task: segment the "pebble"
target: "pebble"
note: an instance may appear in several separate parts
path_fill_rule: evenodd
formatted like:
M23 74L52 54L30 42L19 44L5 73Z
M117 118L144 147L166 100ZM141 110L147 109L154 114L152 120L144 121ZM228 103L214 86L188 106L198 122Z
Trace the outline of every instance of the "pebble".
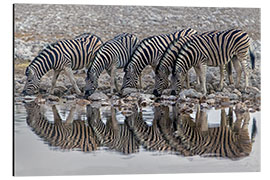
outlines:
M215 103L216 102L215 99L208 99L207 98L206 103L211 105Z
M89 95L88 99L93 101L108 100L109 99L108 96L101 92L97 92L93 93L90 97Z
M90 104L91 104L91 102L85 99L78 99L77 101L76 99L76 104L81 105L79 106L84 106Z
M49 95L47 98L49 99L47 100L59 102L60 100L60 98L58 97L53 95Z
M75 95L68 95L70 96L66 96L62 97L65 98L67 100L72 100L76 99Z

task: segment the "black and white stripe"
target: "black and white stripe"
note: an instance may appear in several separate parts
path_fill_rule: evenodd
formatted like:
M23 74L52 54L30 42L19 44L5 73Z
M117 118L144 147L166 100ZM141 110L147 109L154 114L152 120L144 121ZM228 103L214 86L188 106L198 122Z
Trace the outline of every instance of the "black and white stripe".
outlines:
M172 53L172 50L166 52L163 58L167 60L160 60L164 65L159 67L159 74L168 74L168 67L171 67L174 76L172 84L175 86L174 89L177 87L179 88L183 82L185 76L188 71L191 67L194 67L197 75L199 78L201 86L201 89L205 95L206 93L205 80L206 66L219 66L221 70L220 87L221 89L223 86L223 69L225 64L226 66L231 60L237 73L237 82L236 86L238 87L240 82L241 74L241 65L245 75L245 86L248 87L248 74L246 60L248 56L248 53L250 53L252 68L254 68L255 59L253 54L250 48L250 40L247 34L240 30L231 29L224 31L211 35L194 35L191 37L184 37L178 41L180 45L177 50L176 53ZM157 83L157 85L162 85L162 81L166 79L165 75L159 78L160 82ZM163 87L156 87L157 90L162 91ZM165 82L164 88L167 84Z
M140 78L140 75L143 70L147 65L151 65L154 71L159 62L160 58L167 48L169 44L173 41L178 39L183 36L188 36L196 33L196 31L190 28L186 29L185 29L169 34L165 34L154 36L149 37L142 40L132 55L130 61L126 66L124 69L125 73L123 81L122 89L127 88L136 88L138 83L138 79Z
M98 79L101 73L106 69L107 73L111 76L111 85L115 84L117 90L117 84L114 78L115 74L115 69L123 68L129 61L132 54L135 49L139 43L139 40L135 35L127 33L123 33L106 42L100 49L97 53L95 58L94 58L93 62L88 70L87 74L85 90L85 95L87 96L91 95L95 91L98 86Z
M25 74L27 77L27 81L23 90L23 94L33 94L38 90L40 81L43 75L52 69L54 70L54 76L52 81L51 94L57 79L61 71L65 70L64 71L70 79L73 86L79 95L80 91L76 83L71 70L77 70L81 69L85 67L88 68L95 55L96 51L101 47L102 43L101 39L97 36L89 33L85 33L71 40L62 40L55 43L49 45L38 54L26 69Z
M70 111L70 113L66 121L63 121L54 104L52 108L54 119L54 121L49 121L42 110L41 106L35 103L36 102L32 102L25 105L27 113L27 117L26 119L27 123L32 129L32 131L50 146L52 146L62 150L79 150L85 152L91 152L97 150L99 146L99 142L93 131L91 127L86 125L84 121L79 119L77 120L73 120L73 113L75 109L73 107Z
M250 118L248 112L242 113L242 111L240 117L236 112L236 119L230 126L227 121L228 118L226 114L225 109L221 109L221 121L219 127L208 127L207 118L206 112L201 110L197 111L196 116L195 123L189 115L183 115L178 117L177 124L177 129L176 134L184 140L190 146L190 150L193 155L199 155L205 157L220 157L234 159L244 157L249 155L252 149L252 143L249 134L248 129L248 125ZM206 126L203 127L202 123L206 123Z

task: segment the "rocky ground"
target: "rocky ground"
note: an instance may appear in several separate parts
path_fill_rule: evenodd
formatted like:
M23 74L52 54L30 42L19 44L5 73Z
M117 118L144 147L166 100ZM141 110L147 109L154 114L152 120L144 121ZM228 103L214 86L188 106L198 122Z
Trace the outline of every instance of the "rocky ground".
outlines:
M236 104L243 103L254 111L260 110L260 90L261 84L260 63L261 59L260 54L260 9L236 8L214 8L172 7L123 6L102 6L80 5L58 5L16 4L14 8L14 42L15 52L14 57L15 87L15 103L22 103L26 101L34 99L36 97L21 97L20 94L23 88L26 78L24 75L24 70L30 62L46 44L55 42L60 39L69 39L86 32L90 32L99 36L104 42L123 32L128 32L136 34L141 39L153 35L175 32L178 29L190 27L200 32L215 30L222 30L232 28L238 28L246 31L253 41L252 45L256 56L256 69L251 73L250 84L255 88L251 88L244 92L243 89L236 90L233 85L228 85L228 78L226 78L226 85L222 92L217 92L216 89L219 79L219 68L208 68L207 79L208 95L204 97L199 93L194 90L196 86L195 81L196 77L194 71L190 72L191 89L186 89L182 91L178 98L164 94L160 101L155 100L151 94L153 89L154 81L154 74L150 67L146 68L143 72L143 87L140 93L133 92L130 96L123 98L113 95L108 94L110 86L109 76L104 72L99 81L99 87L97 91L90 99L90 101L82 100L75 95L70 82L64 75L60 75L54 95L44 94L36 100L42 102L46 100L57 102L58 101L75 101L80 104L85 104L99 101L99 105L123 105L130 101L142 105L154 105L157 103L165 103L172 104L181 101L183 109L192 109L194 103L200 103L207 108L212 107L228 106ZM41 90L46 91L50 86L52 76L52 72L50 72L42 78L41 86ZM85 74L78 73L75 76L79 86L83 91ZM123 74L120 69L118 74L119 84L121 84ZM111 101L107 101L110 96Z

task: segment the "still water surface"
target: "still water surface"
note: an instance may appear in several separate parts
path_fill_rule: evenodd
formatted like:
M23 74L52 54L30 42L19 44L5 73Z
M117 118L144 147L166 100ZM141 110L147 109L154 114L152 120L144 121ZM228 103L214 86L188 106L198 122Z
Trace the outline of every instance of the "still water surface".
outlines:
M43 104L39 105L33 102L23 105L15 105L14 123L15 127L15 175L19 176L30 175L80 175L103 174L126 174L149 173L179 173L202 172L237 172L242 171L251 172L260 170L260 112L251 113L247 112L237 112L234 107L230 108L205 110L198 107L196 111L190 114L178 112L176 106L163 106L145 107L141 109L134 109L133 113L123 115L119 109L108 107L95 108L90 106L83 106L66 104L58 105Z

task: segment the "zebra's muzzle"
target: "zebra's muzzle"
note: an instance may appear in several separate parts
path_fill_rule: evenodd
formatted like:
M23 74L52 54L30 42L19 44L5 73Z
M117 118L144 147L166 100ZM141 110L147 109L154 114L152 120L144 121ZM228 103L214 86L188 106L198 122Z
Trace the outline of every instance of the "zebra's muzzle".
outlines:
M161 95L162 94L158 93L157 89L154 89L153 93L156 97L160 97Z

